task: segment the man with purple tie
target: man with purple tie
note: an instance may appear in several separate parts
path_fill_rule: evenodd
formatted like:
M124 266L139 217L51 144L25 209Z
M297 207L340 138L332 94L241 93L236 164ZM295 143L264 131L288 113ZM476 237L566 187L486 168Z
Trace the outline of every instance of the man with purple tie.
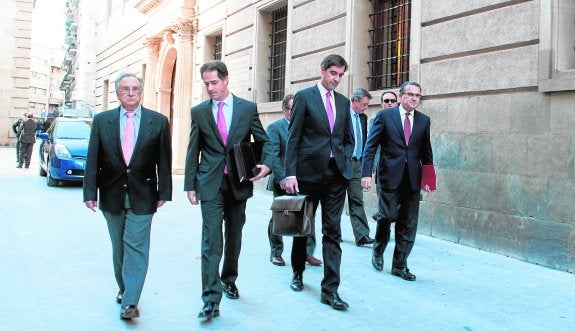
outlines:
M202 79L210 98L191 109L191 130L186 159L184 189L191 204L196 205L201 203L202 221L201 265L202 283L202 298L204 305L198 316L201 321L208 321L219 315L219 305L223 293L230 299L239 299L239 291L235 283L238 276L238 261L241 248L243 226L246 220L245 211L247 201L253 194L253 182L265 177L271 170L271 153L268 137L261 124L256 104L233 95L228 88L228 69L222 61L209 61L201 66L200 71ZM240 182L233 159L233 147L235 143L251 141L252 136L255 142L262 144L262 161L257 166L261 171L257 176ZM220 262L223 253L223 263L220 275Z

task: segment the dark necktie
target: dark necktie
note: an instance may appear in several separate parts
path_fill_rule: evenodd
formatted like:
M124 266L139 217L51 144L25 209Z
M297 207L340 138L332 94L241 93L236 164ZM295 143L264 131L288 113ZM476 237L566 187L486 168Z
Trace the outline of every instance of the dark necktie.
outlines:
M409 117L410 113L408 112L405 113L404 128L404 134L406 145L410 144L409 143L410 136L411 132L411 127Z

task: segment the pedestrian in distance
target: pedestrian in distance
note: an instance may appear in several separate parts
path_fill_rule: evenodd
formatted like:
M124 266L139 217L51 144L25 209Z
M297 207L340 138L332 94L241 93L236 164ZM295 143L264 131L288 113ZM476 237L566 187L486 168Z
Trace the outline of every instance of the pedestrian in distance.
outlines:
M272 152L272 172L268 179L267 189L273 192L274 197L281 196L286 194L284 161L285 163L285 151L289 124L294 94L287 94L282 101L282 109L283 117L269 125L267 129L267 133L269 138ZM268 227L268 237L270 244L271 251L270 258L271 263L278 266L285 266L285 261L282 256L284 246L282 236L273 234L273 223L271 218ZM306 250L307 255L306 260L310 265L318 266L321 265L321 261L313 256L316 244L314 223L312 223L312 234L307 237Z
M321 302L339 310L347 310L348 304L339 297L341 254L341 216L344 204L347 181L354 177L351 163L354 141L349 113L350 103L347 98L335 90L348 67L344 58L338 55L329 55L320 63L320 81L315 85L299 91L295 94L288 134L288 139L285 158L286 192L290 194L301 193L309 196L314 205L314 217L319 204L322 204L322 248L324 267L324 274L321 284ZM290 288L295 291L303 290L303 273L305 269L306 253L306 237L294 237L292 248L292 264L293 276Z
M253 196L253 182L265 177L271 170L271 153L268 137L260 121L256 103L234 96L228 89L229 78L226 64L220 61L209 61L200 67L201 77L210 98L191 108L191 129L186 159L184 186L189 201L193 205L201 204L202 222L201 267L203 307L198 315L198 319L205 322L220 315L219 306L223 293L230 299L239 299L239 291L236 285L238 274L238 262L242 241L242 231L246 218L245 212L247 199ZM240 181L232 156L233 146L237 143L251 141L252 137L256 143L262 144L262 162L256 166L260 173L248 180ZM223 263L220 275L220 262L223 254ZM225 231L222 235L222 225Z
M27 113L24 113L23 116L13 123L12 128L14 135L15 133L16 141L15 145L16 153L16 163L19 164L19 157L20 137L23 122L27 119Z
M29 168L34 145L36 140L36 132L37 124L34 118L33 113L27 113L27 119L22 122L22 126L20 130L20 138L18 164L17 168L22 168L23 164L25 168Z
M148 268L152 219L158 208L162 207L166 201L171 201L172 195L170 126L166 116L144 107L140 104L144 83L142 79L134 74L127 72L119 75L115 81L116 94L120 103L119 107L94 115L90 137L83 184L84 204L94 212L99 207L106 221L112 245L114 273L119 290L115 301L121 305L120 318L128 320L139 316L138 305Z
M391 270L392 275L398 276L405 280L413 281L417 278L408 268L407 259L413 247L417 231L422 171L422 165L433 165L433 156L430 138L430 118L416 109L420 105L421 95L421 85L410 80L402 84L399 89L400 106L382 110L377 115L367 141L363 157L362 172L362 187L368 190L371 186L371 177L374 156L378 145L381 150L377 176L378 212L375 217L377 224L372 256L372 266L380 272L383 268L383 254L390 238L390 224L395 221L395 246ZM424 187L424 191L429 191L428 187Z

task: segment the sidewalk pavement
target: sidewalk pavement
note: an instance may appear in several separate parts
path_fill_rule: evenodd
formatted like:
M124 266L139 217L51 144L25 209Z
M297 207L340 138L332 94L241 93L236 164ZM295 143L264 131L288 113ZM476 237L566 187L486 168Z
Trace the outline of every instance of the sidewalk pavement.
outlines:
M100 212L92 213L83 205L81 186L47 187L43 177L38 176L37 158L30 169L15 169L13 148L0 148L0 179L3 187L0 202L0 330L394 330L575 330L575 275L543 267L419 234L408 262L411 271L418 276L416 282L408 282L390 274L393 240L385 253L384 272L376 272L371 265L371 247L356 247L348 216L341 217L343 233L340 296L351 305L348 311L336 311L319 302L323 267L307 266L304 275L304 291L297 293L289 289L292 273L289 259L292 239L285 238L284 256L288 266L280 267L270 264L267 232L272 196L258 189L248 202L237 284L241 295L238 300L222 299L221 316L206 324L199 323L196 317L202 306L201 298L200 257L201 218L200 207L189 204L183 191L183 176L174 176L174 198L158 211L153 222L150 268L139 306L141 317L129 323L119 319L119 307L114 300L117 290L113 276L110 243L104 219ZM317 247L315 255L321 259L321 247ZM373 235L376 223L369 221ZM319 239L321 226L317 226Z

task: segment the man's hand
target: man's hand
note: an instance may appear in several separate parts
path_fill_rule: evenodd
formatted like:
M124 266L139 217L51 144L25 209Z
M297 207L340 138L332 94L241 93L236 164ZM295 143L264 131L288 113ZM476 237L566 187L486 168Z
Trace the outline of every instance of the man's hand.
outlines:
M271 171L267 166L263 165L257 165L255 166L261 170L259 174L256 176L249 179L250 181L254 182L268 175Z
M188 191L187 194L188 199L192 205L196 205L200 203L198 202L200 201L196 200L196 191Z
M286 180L284 179L280 181L279 184L280 188L285 191L286 189Z
M362 177L361 180L361 185L365 190L369 190L371 187L371 177Z
M87 207L88 208L94 212L96 212L96 209L98 205L97 201L85 201L85 204Z
M290 177L285 180L286 192L289 194L295 194L299 193L299 189L297 179L294 177Z
M160 199L157 203L157 208L158 208L162 207L165 203L167 201L161 200Z

